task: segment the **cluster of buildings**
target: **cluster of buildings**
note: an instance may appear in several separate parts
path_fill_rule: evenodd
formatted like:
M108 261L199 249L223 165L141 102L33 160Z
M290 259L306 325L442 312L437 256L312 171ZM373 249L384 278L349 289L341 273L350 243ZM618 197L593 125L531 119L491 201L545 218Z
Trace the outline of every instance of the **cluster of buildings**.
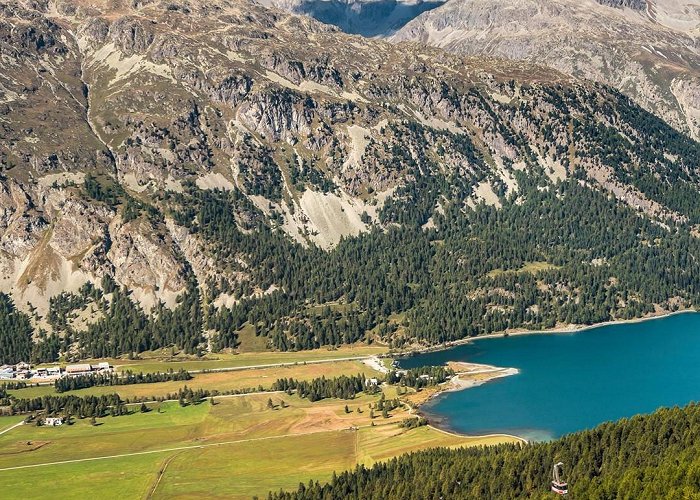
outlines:
M87 375L97 373L108 373L113 371L113 367L107 362L101 362L94 365L85 363L79 364L68 365L64 368L58 366L33 368L27 363L21 362L14 365L4 365L0 366L0 381L22 381L39 379L44 380L55 380L67 376L74 376Z

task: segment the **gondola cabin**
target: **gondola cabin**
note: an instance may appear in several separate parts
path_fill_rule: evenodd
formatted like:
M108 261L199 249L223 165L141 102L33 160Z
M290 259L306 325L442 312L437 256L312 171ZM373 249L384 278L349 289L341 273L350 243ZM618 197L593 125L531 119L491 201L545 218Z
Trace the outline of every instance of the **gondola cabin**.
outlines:
M551 490L557 494L563 496L568 494L568 484L562 480L561 476L563 464L562 462L559 462L554 465L553 470L553 479L551 483Z

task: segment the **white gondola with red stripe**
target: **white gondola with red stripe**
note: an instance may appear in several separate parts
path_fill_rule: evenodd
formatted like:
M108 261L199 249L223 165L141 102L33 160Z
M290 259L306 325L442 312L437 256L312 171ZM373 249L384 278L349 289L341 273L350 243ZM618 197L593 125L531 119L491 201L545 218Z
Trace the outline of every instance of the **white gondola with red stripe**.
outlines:
M551 485L551 490L556 493L563 496L568 494L568 484L562 480L561 475L564 463L559 462L554 465L553 470L553 479Z

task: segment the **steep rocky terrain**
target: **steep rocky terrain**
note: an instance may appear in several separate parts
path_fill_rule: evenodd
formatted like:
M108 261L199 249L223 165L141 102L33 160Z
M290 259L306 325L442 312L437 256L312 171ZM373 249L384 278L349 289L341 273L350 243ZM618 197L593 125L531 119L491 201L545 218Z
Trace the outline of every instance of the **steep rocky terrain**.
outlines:
M698 144L673 130L614 90L528 63L457 56L415 44L396 44L350 36L308 18L294 16L244 0L205 2L92 2L60 0L0 2L0 261L3 291L11 293L17 307L32 312L34 325L63 334L65 351L76 340L89 355L117 355L175 343L190 350L235 346L235 330L248 320L278 348L285 349L360 340L410 338L431 342L526 324L539 327L560 321L586 322L696 304L696 237L700 220ZM661 284L634 271L637 260L652 259L669 273ZM436 318L435 296L453 290L454 296L439 302L456 316ZM316 319L311 305L346 306ZM217 335L200 343L202 320ZM545 274L531 274L532 263Z
M606 83L617 88L679 129L696 138L700 136L700 3L695 0L527 0L514 3L506 0L451 0L435 10L421 14L392 36L393 40L416 40L462 54L490 55L547 64L565 73Z

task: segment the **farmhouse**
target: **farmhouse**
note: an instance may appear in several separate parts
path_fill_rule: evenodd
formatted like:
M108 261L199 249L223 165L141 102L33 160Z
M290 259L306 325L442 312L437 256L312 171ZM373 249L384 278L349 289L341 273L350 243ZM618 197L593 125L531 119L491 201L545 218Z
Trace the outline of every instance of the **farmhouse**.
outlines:
M92 366L89 364L77 364L73 365L66 365L66 374L69 376L73 376L89 374L92 370Z
M53 427L62 425L63 423L63 418L61 417L48 417L44 418L43 423L45 426L49 426Z
M111 372L112 368L108 362L101 362L96 365L93 365L85 363L81 364L67 365L64 373L68 376L73 376L86 375L97 372Z

